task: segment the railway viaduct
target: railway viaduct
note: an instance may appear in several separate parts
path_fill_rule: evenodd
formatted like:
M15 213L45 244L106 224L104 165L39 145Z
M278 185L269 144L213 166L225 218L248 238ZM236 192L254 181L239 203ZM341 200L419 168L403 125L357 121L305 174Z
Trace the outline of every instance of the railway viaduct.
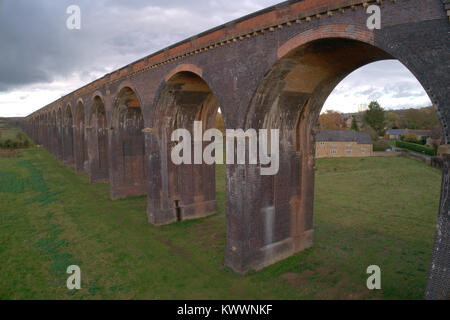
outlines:
M390 0L378 1L340 0L304 0L285 2L228 23L183 41L117 70L65 96L28 116L22 126L31 137L68 166L74 166L76 172L88 172L92 183L110 182L110 195L112 199L148 194L147 221L158 226L181 220L203 217L216 212L214 165L174 165L170 160L170 133L177 128L192 130L194 120L202 120L205 128L213 127L217 109L221 109L226 129L270 128L280 130L280 170L276 176L260 176L259 165L227 165L226 173L227 185L226 190L227 242L225 250L225 264L240 273L267 266L313 245L314 151L315 124L324 102L333 89L347 74L368 63L385 59L397 59L409 69L423 86L432 101L443 128L446 144L449 144L449 21L450 5L447 0ZM435 243L425 297L431 299L450 299L450 216L449 211L450 155L444 155L444 171ZM381 9L381 29L369 30L366 23L369 16L364 8L377 3Z

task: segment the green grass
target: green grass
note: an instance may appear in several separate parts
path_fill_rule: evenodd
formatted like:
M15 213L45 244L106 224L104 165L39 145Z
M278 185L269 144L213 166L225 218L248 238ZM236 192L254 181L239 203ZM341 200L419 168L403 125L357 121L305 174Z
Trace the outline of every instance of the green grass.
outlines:
M0 139L4 141L8 139L15 141L17 140L17 134L20 132L22 132L19 128L10 126L4 121L0 120L0 129L1 135ZM25 138L25 133L24 136Z
M33 144L30 138L18 127L12 126L4 119L0 119L0 157L5 149L7 149L4 144L8 139L12 143L17 143L19 148L24 147L23 142L24 143L27 140L29 144L25 146L25 148ZM21 137L17 137L19 133L21 133Z
M395 147L396 143L396 140L387 140L388 145L392 147Z
M226 230L225 210L225 167L217 167L217 196L220 212L208 218L157 228L146 222L146 197L137 197L116 201L109 201L108 185L89 185L87 175L77 175L40 147L21 151L19 158L0 158L0 299L334 299L422 299L431 255L439 197L441 173L419 162L403 158L322 159L317 162L314 228L316 233L314 247L260 271L243 276L234 273L223 265ZM369 292L366 287L366 268L373 264L380 265L382 272L382 291ZM80 265L82 273L82 290L69 292L66 287L66 268L72 264Z

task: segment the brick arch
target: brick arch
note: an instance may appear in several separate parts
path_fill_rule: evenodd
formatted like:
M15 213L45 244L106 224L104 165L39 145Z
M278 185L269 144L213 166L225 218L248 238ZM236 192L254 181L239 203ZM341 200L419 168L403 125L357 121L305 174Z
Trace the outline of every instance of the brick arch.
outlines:
M169 71L165 77L165 81L168 82L172 77L178 73L183 72L190 72L195 74L201 78L202 78L203 74L203 70L199 67L197 65L191 64L181 64L176 67L170 71Z
M53 155L56 156L58 155L58 131L57 133L58 127L57 120L56 111L54 107L53 106L50 110L51 117L50 126L50 134L51 132L50 141L50 150Z
M91 124L92 118L91 120L93 113L94 112L97 106L96 105L97 103L101 103L103 106L105 110L105 114L106 112L106 110L105 99L102 93L98 91L95 91L91 96L89 100L90 106L89 104L89 108L88 121L87 122L88 126L92 127L92 122Z
M63 130L62 134L63 146L63 161L65 165L69 166L73 166L74 162L74 137L73 133L74 115L72 104L70 102L66 103L64 108L63 106ZM68 116L70 112L70 118Z
M433 100L432 86L421 75L408 59L399 54L390 51L388 47L384 46L376 46L374 32L365 28L361 28L355 25L327 25L325 26L321 26L315 29L311 29L294 36L280 45L277 51L277 56L279 60L287 56L288 54L302 46L314 41L322 39L340 38L356 40L373 46L378 49L383 50L401 63L413 74L416 79L423 87L437 112L437 117L438 117L443 129L448 126L447 121L436 106L438 104L434 98ZM448 131L443 133L447 144L449 140Z
M61 105L57 105L59 106L55 107L56 111L56 116L57 136L57 141L58 139L57 148L57 156L60 161L64 160L63 159L63 150L64 146L63 141L63 127L64 121L63 108Z
M79 97L76 101L76 105L80 104L81 103L83 105L85 105L84 101L82 97Z
M243 272L253 269L259 269L313 245L314 151L314 139L315 125L324 102L336 85L351 72L368 63L380 60L393 58L390 54L374 46L370 40L370 34L354 31L355 35L360 34L361 41L353 36L346 36L345 30L341 33L336 32L337 28L322 27L296 36L281 45L278 51L279 58L270 68L254 93L245 116L245 129L279 129L279 163L288 165L280 165L278 173L274 176L261 176L258 166L249 166L245 168L248 181L244 186L231 186L245 195L247 201L252 204L247 211L248 222L240 221L236 224L230 219L230 228L236 228L253 240L248 250L249 259L246 264L239 269L229 263L236 271ZM235 239L228 239L227 248L227 256L232 258L234 254L231 245ZM267 207L273 213L274 219L268 219ZM248 227L251 220L252 228Z
M280 60L282 58L292 51L310 42L321 39L330 38L344 38L356 40L369 44L374 45L374 32L367 29L362 29L357 26L351 25L328 25L326 26L321 26L316 29L312 29L296 35L285 42L278 48L277 55Z
M105 102L105 98L102 92L98 90L97 90L91 94L89 100L89 102L92 106L93 101L97 98L98 98L102 101L103 105Z
M131 90L133 92L137 99L139 103L142 113L144 113L144 106L143 101L141 97L141 94L134 83L131 81L127 79L128 80L123 80L117 88L117 89L113 95L111 92L112 98L113 96L112 102L113 100L113 107L112 112L114 113L115 106L117 101L117 98L121 96L119 95L124 92L122 91L127 88Z
M87 144L85 132L86 125L86 121L87 107L84 102L84 101L81 97L77 99L75 106L74 128L73 132L74 136L74 158L75 170L77 173L86 172L87 168L88 157L86 145Z
M68 102L64 104L63 111L63 117L64 119L67 114L68 110L69 110L73 118L73 113L72 106L71 102Z
M108 143L108 123L104 101L103 97L100 92L97 91L92 95L88 118L88 127L86 131L87 137L87 145L89 162L88 163L88 169L90 182L94 184L107 182L109 179Z
M136 84L146 83L140 88L143 99L158 96L159 81L167 76L166 72L180 63L197 63L204 68L202 75L212 82L226 105L230 123L237 127L256 118L259 126L266 126L270 123L280 124L277 119L280 113L270 112L273 103L278 104L268 93L271 86L258 87L259 78L275 76L273 66L277 61L288 58L295 49L325 39L339 39L354 40L377 47L397 58L410 70L422 84L439 110L447 141L449 133L447 123L450 119L448 104L448 75L446 71L448 46L442 39L448 28L448 18L441 0L383 1L383 28L374 32L357 28L364 28L367 17L362 8L372 1L356 0L305 0L301 1L288 1L196 36L131 64L100 79L60 100L67 101L94 88L116 88L124 78ZM245 168L227 168L228 179L237 182L231 189L234 194L231 212L234 220L227 220L230 226L228 236L232 239L227 243L226 262L236 270L244 271L253 264L258 267L265 264L263 258L256 249L255 243L261 243L261 237L252 231L264 225L253 212L260 199L248 197L244 186L257 186L253 172ZM447 274L449 263L448 254L449 238L448 197L450 156L444 158L445 165L438 231L433 259L432 277L433 291L428 297L447 297L450 286ZM281 120L289 130L309 132L323 97L327 96L341 75L337 74L326 84L310 83L311 89L302 96L295 89L292 96L283 95L287 106L297 99L300 109L312 112L295 113L295 108L284 109L292 115ZM151 178L149 195L165 195L167 181L162 176L165 169L155 153L167 142L152 134L153 127L148 130L147 149L160 165ZM279 251L271 245L265 254L273 262L287 257L286 251ZM259 109L248 107L248 101L258 94L266 97ZM285 131L286 145L299 145L298 152L300 158L304 141L292 141L292 135ZM301 249L302 241L287 241L284 248L294 245L294 250ZM300 202L293 198L292 208L295 213ZM420 14L411 15L411 8L418 8ZM161 124L161 118L153 118L155 126ZM273 190L274 184L269 183L266 190ZM273 240L279 240L280 235L277 230ZM38 123L42 123L43 117L40 113ZM291 176L282 182L289 184ZM147 113L152 114L155 103ZM112 107L107 93L108 107ZM270 206L264 213L271 214ZM139 95L133 85L129 82L135 93ZM112 160L117 153L111 153ZM262 239L268 243L270 239ZM360 25L353 26L344 23ZM242 236L233 238L237 234Z
M167 188L161 197L157 190L149 191L148 217L150 222L157 225L167 224L172 222L203 217L213 214L218 210L215 198L215 166L203 164L182 164L178 166L171 161L171 152L176 143L171 141L171 134L178 129L188 130L193 138L194 121L202 121L202 128L203 132L214 127L217 112L219 108L217 99L211 88L201 75L203 72L193 65L181 65L171 71L161 86L156 97L153 117L157 122L149 135L151 145L150 149L160 153L159 157L152 157L149 167L153 171L148 174L152 176L160 176L167 181ZM159 169L162 165L165 168L163 172ZM164 163L160 163L159 159L164 159Z
M143 131L144 127L143 106L134 86L129 81L125 81L120 85L113 104L110 139L110 147L108 150L109 157L110 195L112 199L124 198L133 195L142 195L146 193L145 184L146 177L145 154L145 139Z
M142 101L137 92L134 86L127 82L122 84L118 89L117 94L114 96L113 103L111 126L113 128L117 126L119 121L118 117L120 113L120 108L122 108L124 103L132 102L132 107L138 108L143 116L143 108ZM127 98L132 98L130 99Z

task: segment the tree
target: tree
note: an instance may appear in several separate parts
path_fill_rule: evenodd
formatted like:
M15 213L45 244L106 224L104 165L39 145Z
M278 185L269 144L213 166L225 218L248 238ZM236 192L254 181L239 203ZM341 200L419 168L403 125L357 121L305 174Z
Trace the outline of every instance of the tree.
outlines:
M416 109L411 108L406 110L404 115L403 124L404 128L415 129L420 129L431 128L439 124L439 120L437 117L435 110L431 107Z
M357 121L355 116L352 117L352 122L351 129L357 132L359 131L359 129Z
M402 140L406 142L417 143L418 143L418 137L415 133L411 132L407 132L406 134L402 136Z
M319 120L320 129L323 130L341 130L345 127L345 123L340 113L332 110L327 110L326 112L320 115Z
M369 126L365 126L363 129L363 132L368 132L370 135L372 139L372 140L374 143L379 140L379 136L375 129L373 129L373 128Z
M364 113L363 118L364 122L375 130L379 136L384 136L385 116L384 109L381 107L377 101L371 101L368 107L368 110Z
M390 111L391 112L387 112L385 116L386 121L386 125L390 128L394 129L394 128L398 127L400 118L400 115L394 112Z

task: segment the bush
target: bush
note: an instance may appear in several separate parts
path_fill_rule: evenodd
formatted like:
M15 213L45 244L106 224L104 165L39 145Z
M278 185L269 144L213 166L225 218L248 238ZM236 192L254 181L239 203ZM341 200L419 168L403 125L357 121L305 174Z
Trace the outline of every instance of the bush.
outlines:
M4 143L4 145L3 143L4 148L10 149L12 147L12 143L13 143L11 139L7 139Z
M409 132L406 134L401 136L401 141L403 141L411 143L418 143L418 137L415 133Z
M380 141L375 141L373 144L373 151L376 152L385 151L390 148L390 146L387 142L383 140L378 140Z
M432 156L435 156L437 152L436 151L435 149L431 148L421 145L413 143L406 142L400 141L396 141L396 147L403 148L413 151L421 153Z
M23 137L24 137L22 132L18 132L16 136L17 139L20 143L22 141Z
M428 144L427 143L427 138L425 136L421 137L421 139L419 140L419 144L424 145Z

